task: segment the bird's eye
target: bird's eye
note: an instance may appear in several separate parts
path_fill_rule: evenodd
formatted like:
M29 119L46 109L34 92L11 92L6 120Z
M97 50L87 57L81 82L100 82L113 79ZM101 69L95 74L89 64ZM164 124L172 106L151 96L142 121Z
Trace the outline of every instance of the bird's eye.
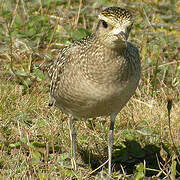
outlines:
M107 28L108 26L108 24L103 20L102 19L102 24L104 28Z

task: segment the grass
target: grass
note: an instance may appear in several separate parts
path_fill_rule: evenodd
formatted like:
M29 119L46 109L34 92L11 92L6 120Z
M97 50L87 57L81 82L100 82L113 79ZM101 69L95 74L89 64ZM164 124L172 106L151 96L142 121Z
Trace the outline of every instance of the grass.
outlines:
M107 164L97 171L93 171L107 160L107 138L109 127L109 118L101 117L94 121L76 122L78 145L78 160L79 168L77 173L71 169L70 158L70 143L68 117L54 107L48 108L48 94L49 88L48 81L38 68L43 61L54 58L57 54L59 48L87 35L95 30L98 12L104 7L115 5L129 9L135 14L136 20L131 35L130 40L139 47L143 69L140 84L135 94L121 112L118 117L115 126L115 134L113 160L113 179L159 179L163 178L175 180L180 176L179 152L180 146L180 73L178 12L180 12L178 1L155 1L126 0L120 1L114 0L110 2L106 0L92 1L51 0L43 1L26 1L22 0L12 1L1 1L0 2L0 107L0 173L1 179L100 179L107 173Z

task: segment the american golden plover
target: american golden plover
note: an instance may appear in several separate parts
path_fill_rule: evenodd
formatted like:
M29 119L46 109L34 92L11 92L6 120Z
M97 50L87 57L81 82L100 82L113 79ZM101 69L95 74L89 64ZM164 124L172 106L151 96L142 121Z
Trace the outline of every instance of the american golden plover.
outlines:
M110 124L110 128L108 138L108 156L109 160L108 165L108 172L111 177L111 170L112 150L114 125L116 116L125 105L136 90L141 74L141 67L138 50L134 45L127 41L133 23L133 19L131 13L124 9L117 7L109 7L102 11L98 16L99 20L95 33L71 44L71 45L60 50L56 60L45 66L50 82L50 97L51 103L53 103L71 117L70 122L72 150L72 165L76 170L76 134L74 128L74 118L93 118L101 116L110 116L111 121Z

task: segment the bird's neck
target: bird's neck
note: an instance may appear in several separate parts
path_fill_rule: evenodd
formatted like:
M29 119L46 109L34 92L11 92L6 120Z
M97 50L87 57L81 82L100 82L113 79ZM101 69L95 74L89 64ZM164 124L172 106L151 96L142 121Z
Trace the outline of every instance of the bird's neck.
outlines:
M110 56L112 57L113 56L117 56L121 55L125 53L127 49L127 43L126 43L123 41L108 43L107 43L103 41L98 37L94 37L93 44L95 44L96 48L100 50L100 49L105 52Z
M120 77L125 73L122 73L126 71L126 64L127 64L125 56L126 56L126 48L107 48L109 47L103 45L99 39L95 37L93 37L92 39L91 37L91 42L86 49L86 56L89 58L85 58L84 61L83 71L86 78L94 82L96 82L100 84L109 83L114 83L114 82L122 80L124 77ZM125 77L127 79L129 77Z

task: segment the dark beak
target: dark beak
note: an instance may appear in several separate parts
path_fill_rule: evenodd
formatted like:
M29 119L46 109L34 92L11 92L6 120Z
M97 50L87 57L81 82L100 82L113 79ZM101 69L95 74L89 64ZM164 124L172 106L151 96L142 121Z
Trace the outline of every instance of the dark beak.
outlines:
M126 42L127 42L127 37L125 33L121 31L120 34L122 39Z
M115 36L119 37L117 38L120 39L125 42L126 47L127 45L127 38L126 34L122 31L120 33Z

